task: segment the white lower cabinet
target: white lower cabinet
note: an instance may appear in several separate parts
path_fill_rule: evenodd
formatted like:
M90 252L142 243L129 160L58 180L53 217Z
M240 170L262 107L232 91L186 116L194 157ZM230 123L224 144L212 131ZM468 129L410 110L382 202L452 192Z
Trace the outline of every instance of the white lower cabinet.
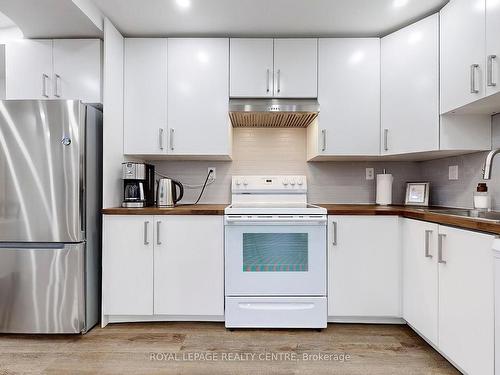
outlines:
M212 316L221 317L224 313L223 264L223 216L174 215L154 216L132 215L105 215L103 221L103 315L112 316L164 316L185 317L194 316L208 318Z
M377 320L376 318L401 318L401 264L399 220L398 216L329 216L328 222L329 228L328 249L328 315L330 321L357 321L356 317Z
M494 375L494 280L492 247L494 236L470 231L405 219L403 226L404 250L403 274L404 296L404 317L412 327L433 344L451 361L464 372L471 375Z

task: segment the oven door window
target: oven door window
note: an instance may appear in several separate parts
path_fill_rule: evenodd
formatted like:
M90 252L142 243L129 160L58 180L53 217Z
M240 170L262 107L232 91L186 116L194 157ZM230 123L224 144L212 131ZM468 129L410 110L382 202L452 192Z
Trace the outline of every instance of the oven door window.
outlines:
M308 233L243 233L243 272L308 272Z

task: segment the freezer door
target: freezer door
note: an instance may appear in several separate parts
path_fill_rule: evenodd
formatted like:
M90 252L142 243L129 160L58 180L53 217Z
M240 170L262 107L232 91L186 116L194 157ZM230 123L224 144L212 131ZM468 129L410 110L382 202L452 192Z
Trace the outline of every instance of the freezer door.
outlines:
M78 333L85 329L84 271L84 257L85 247L84 243L74 244L16 244L0 243L0 333Z
M82 221L84 217L84 193L83 189L85 176L83 155L85 131L79 123L84 123L84 107L77 101L64 101L60 100L48 101L12 100L0 102L0 242L79 242L84 240Z

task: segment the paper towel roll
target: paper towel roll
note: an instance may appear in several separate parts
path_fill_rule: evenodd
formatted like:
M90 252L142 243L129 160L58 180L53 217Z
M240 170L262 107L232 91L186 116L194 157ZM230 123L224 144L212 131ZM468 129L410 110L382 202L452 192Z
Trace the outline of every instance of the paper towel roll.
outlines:
M376 204L383 205L388 205L392 204L392 190L393 178L392 174L377 174L376 202Z

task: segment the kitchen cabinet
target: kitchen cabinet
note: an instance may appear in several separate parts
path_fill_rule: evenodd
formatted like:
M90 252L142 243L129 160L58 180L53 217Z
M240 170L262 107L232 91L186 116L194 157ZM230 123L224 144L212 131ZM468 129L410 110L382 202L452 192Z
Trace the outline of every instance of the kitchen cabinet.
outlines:
M381 43L381 154L386 155L439 150L439 135L440 129L439 106L439 18L437 13L422 20L382 38Z
M167 38L126 38L124 46L124 154L150 155L167 153L167 133L168 129L167 112Z
M500 36L500 8L498 0L486 0L486 81L486 96L500 93Z
M162 216L124 215L104 215L103 234L103 314L109 316L139 315L153 320L155 316L165 316L161 319L169 320L167 316L196 316L204 319L219 318L224 315L223 248L223 216L212 216L168 215Z
M438 233L438 225L421 221L403 219L402 229L403 247L403 316L406 321L410 325L433 344L438 346L438 323L437 319L438 313L438 268L437 257Z
M344 320L355 322L364 318L401 318L401 263L399 218L395 216L380 217L370 216L328 216L328 252L328 315L332 321Z
M173 216L155 216L155 225L156 233L154 255L154 308L155 314L166 315L183 315L200 316L205 315L220 316L224 315L224 297L223 216Z
M24 39L17 41L13 41L6 44L5 58L6 60L6 99L46 99L53 96L52 86L53 80L52 40L30 39Z
M103 302L102 307L104 315L153 315L153 226L154 220L153 216L113 216L103 215L103 251L102 258Z
M168 40L167 90L168 100L167 112L168 122L168 155L229 155L231 148L230 125L228 113L229 89L229 40L225 38L173 38Z
M440 243L437 259L439 266L439 316L438 320L439 334L439 349L466 373L471 374L494 375L494 268L492 247L495 236L472 232L444 226L439 226Z
M80 100L86 103L102 103L102 65L101 61L102 51L102 41L95 39L55 39L53 42L53 80L53 94L55 98L73 100Z
M270 97L274 96L273 79L274 43L273 38L230 38L230 93L231 97L248 97L253 98Z
M46 40L31 40L27 39L6 43L6 99L77 99L89 103L102 103L102 42L96 39Z
M376 38L320 38L319 43L319 68L318 97L321 107L318 121L310 126L308 130L309 146L311 155L378 155L380 150L379 146L380 126L380 40Z
M290 38L286 39L274 39L274 91L276 97L291 98L313 98L317 97L317 77L318 55L318 39L312 38L297 39Z
M440 56L441 62L440 66L441 88L441 113L447 113L484 97L485 93L485 80L484 80L486 57L485 45L486 33L485 21L486 17L485 10L485 1L452 0L440 11Z

